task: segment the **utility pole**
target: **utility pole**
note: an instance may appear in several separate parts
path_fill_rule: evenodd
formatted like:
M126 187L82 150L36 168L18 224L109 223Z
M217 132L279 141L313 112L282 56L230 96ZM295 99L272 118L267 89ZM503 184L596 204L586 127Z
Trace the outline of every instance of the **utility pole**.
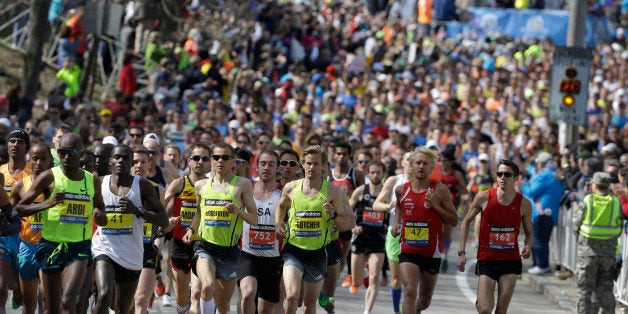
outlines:
M584 40L586 33L586 19L587 7L586 0L569 0L570 8L567 37L567 47L585 48L585 44ZM568 124L561 122L559 126L560 133L559 138L559 142L562 149L578 141L578 125ZM588 77L587 80L585 84L588 84Z

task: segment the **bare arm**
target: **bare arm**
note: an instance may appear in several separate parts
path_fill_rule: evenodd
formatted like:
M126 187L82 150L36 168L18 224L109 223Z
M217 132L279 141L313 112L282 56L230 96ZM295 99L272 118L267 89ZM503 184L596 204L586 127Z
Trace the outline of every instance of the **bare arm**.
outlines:
M350 223L348 218L346 214L347 200L344 192L335 186L329 183L328 188L328 200L324 203L323 208L327 214L331 217L338 216L334 219L334 224L341 230L349 230Z
M165 212L163 204L161 201L161 197L158 197L157 193L150 182L145 179L140 179L140 188L142 196L143 201L143 205L146 206L146 211L140 216L145 220L160 227L165 228L168 226L168 218Z
M459 250L464 251L466 246L466 241L468 236L470 224L474 221L475 217L486 207L488 200L488 191L484 191L477 194L474 198L467 213L462 222L460 227L459 242ZM458 270L462 272L465 271L466 259L466 253L459 256L457 267L458 265Z
M20 180L15 183L12 187L10 198L10 203L14 206L15 206L20 202L23 185L23 184L22 180Z
M465 179L461 171L455 171L455 175L458 182L459 190L459 194L462 195L467 195L468 193L467 185L466 184Z
M295 180L286 184L283 189L281 197L280 198L279 203L276 209L275 218L275 228L277 237L281 239L285 237L285 229L283 224L286 214L288 210L291 205L291 193L295 186Z
M177 178L169 185L165 193L164 204L166 204L166 213L168 217L172 217L173 213L174 205L174 198L183 190L184 182L185 178Z
M456 226L458 222L458 218L451 194L448 188L444 184L440 183L436 186L436 190L434 196L431 201L432 207L439 215L445 223L447 223L452 226Z
M396 176L392 176L387 179L384 184L373 205L373 210L380 212L387 212L394 209L390 202L391 194L394 193L393 188L396 181Z
M355 172L356 186L363 186L365 183L365 177L364 173L360 170L357 170L356 168Z
M251 225L256 226L258 223L258 217L254 198L253 197L253 188L250 180L245 178L239 177L235 188L236 190L236 200L244 207L242 211L234 207L234 212L231 212L227 206L227 210L231 213L233 213L243 218L243 220Z
M349 206L353 211L360 200L362 197L364 189L365 186L363 184L361 187L360 185L357 189L356 188L352 194L351 198L349 200Z
M37 204L33 204L38 195L47 191L54 191L54 177L51 171L47 170L38 176L33 184L15 207L19 216L23 217L30 216L52 207L63 202L64 198L64 193L57 193L43 202Z
M395 237L400 234L400 229L402 214L399 199L401 195L403 192L403 186L398 186L394 191L396 198L394 210L395 210L395 220L393 225L393 229L391 230L391 234Z
M202 201L201 194L203 189L205 185L208 181L207 179L196 181L195 186L195 190L197 201L197 206L196 213L192 219L191 228L192 229L188 228L182 240L187 244L191 243L194 230L198 230L200 224L201 216L201 199Z
M94 185L95 191L93 201L93 219L96 224L100 226L104 226L107 225L107 218L105 212L105 206L101 191L101 180L94 176Z
M524 230L525 238L525 243L523 249L522 247L521 256L526 259L530 257L531 247L533 244L532 221L531 219L532 211L532 206L531 202L527 199L523 197L521 205L522 225Z
M349 205L349 200L345 197L341 199L343 199L343 207L345 212L345 216L347 220L348 224L347 229L342 229L339 231L344 231L351 230L356 225L355 218L353 214L353 209L354 208Z

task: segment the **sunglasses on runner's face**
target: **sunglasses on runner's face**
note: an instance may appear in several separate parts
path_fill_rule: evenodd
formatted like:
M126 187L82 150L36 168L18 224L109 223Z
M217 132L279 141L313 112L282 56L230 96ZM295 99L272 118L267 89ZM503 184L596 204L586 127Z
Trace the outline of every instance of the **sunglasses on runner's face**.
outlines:
M75 156L79 154L80 154L81 150L77 149L69 148L61 148L57 149L58 156L65 155L70 155Z
M201 160L204 162L210 161L210 157L209 156L193 155L195 156L191 156L190 159L196 162L199 162Z
M228 161L232 159L232 156L230 155L226 155L227 154L223 155L213 155L211 156L214 161L219 161L221 158L224 161Z
M282 162L281 160L279 164L282 166L286 166L290 165L290 167L295 167L299 164L298 162L293 160L287 161L288 160L283 160Z
M503 177L510 178L514 176L515 175L511 172L496 172L496 176L499 177Z

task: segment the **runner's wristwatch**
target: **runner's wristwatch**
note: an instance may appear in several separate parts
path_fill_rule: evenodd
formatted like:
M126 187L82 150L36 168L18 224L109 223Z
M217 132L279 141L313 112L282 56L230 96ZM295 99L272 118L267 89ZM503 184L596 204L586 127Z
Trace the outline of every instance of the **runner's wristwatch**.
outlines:
M459 257L463 255L466 255L466 251L464 250L459 250L457 253Z

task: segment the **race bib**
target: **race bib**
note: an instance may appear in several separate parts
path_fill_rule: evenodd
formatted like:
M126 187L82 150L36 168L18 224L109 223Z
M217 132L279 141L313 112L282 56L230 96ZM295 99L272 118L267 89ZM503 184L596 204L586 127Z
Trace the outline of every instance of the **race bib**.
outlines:
M423 222L409 221L405 223L404 230L405 243L411 246L422 247L427 246L429 241L429 226L428 222Z
M61 222L73 224L87 224L90 214L91 216L90 199L89 195L65 192L65 197L64 201L61 205L60 210L60 217L59 221Z
M294 225L294 233L296 237L317 237L322 235L322 226L323 220L321 211L300 211L295 213Z
M11 194L12 186L4 186L4 189L7 194L7 195L10 199Z
M143 228L143 242L146 243L151 243L153 232L153 225L150 223L144 223Z
M30 229L34 231L41 231L43 228L43 214L44 213L40 212L29 217Z
M217 200L205 199L205 206L209 206L204 212L204 220L203 222L204 226L219 227L231 227L231 222L230 215L224 206L230 202L227 200Z
M115 206L107 206L105 209L107 220L107 225L102 227L102 233L106 235L123 235L132 234L133 230L133 215L126 213L122 213L120 207L113 205Z
M180 214L180 221L181 227L186 228L188 228L192 226L192 222L193 218L196 213L197 205L196 200L188 199L184 199L181 201Z
M489 248L495 250L501 250L514 249L516 241L515 232L515 227L490 227L489 238Z
M385 217L385 213L381 212L377 212L372 210L364 210L362 216L362 223L365 225L375 227L379 227L383 226L384 221Z
M251 226L249 230L249 246L251 249L262 250L270 250L274 249L275 239L276 239L275 226L273 225L262 225L258 224L257 226Z

